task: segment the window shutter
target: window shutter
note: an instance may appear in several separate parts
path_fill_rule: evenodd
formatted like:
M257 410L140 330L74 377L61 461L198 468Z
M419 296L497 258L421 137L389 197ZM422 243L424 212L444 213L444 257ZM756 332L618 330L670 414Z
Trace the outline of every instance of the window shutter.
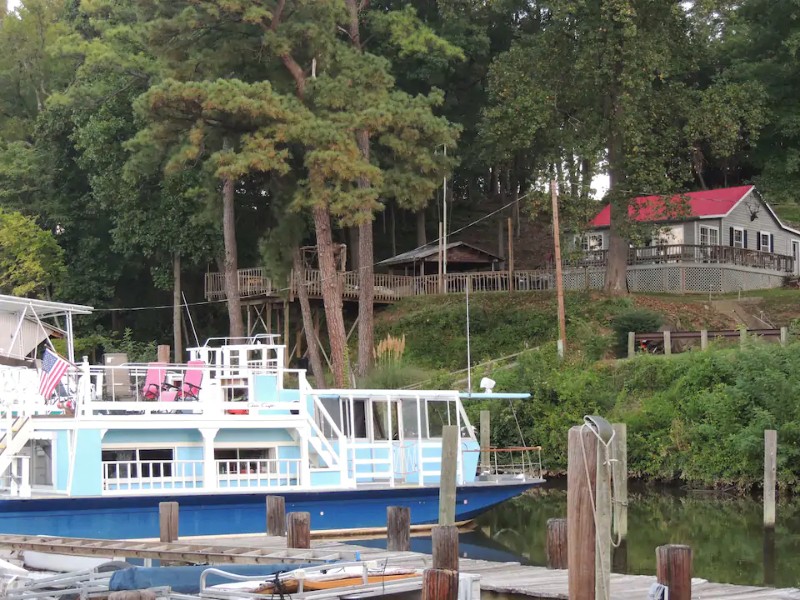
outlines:
M730 246L734 246L734 231L733 227L729 227L729 244Z
M770 234L770 252L773 253L774 253L774 234Z
M745 229L743 233L743 246L746 250L748 247L748 233L746 229Z

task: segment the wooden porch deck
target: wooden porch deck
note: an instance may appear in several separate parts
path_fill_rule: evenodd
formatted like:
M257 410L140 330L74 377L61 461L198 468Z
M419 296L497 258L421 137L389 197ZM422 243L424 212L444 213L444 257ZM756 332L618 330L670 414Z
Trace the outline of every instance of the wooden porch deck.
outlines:
M550 269L449 273L442 278L438 275L415 276L375 274L373 280L376 302L393 302L405 297L434 295L446 293L485 292L518 291L547 291L555 288L555 268ZM726 246L702 246L683 244L630 249L628 264L634 270L660 269L679 266L744 268L753 272L779 276L789 276L795 272L795 262L792 256ZM587 289L597 287L590 280L590 275L601 275L606 266L607 250L590 251L564 261L564 278L576 280L566 285L567 289ZM296 295L297 287L293 277L290 291L287 284L279 285L268 278L261 267L238 270L238 287L241 298L262 298L279 297L289 290L291 298ZM205 296L207 300L221 300L225 298L223 273L213 272L205 275ZM359 292L358 273L351 271L339 273L343 299L347 301L357 301ZM306 270L306 285L311 299L322 298L321 272L317 270Z

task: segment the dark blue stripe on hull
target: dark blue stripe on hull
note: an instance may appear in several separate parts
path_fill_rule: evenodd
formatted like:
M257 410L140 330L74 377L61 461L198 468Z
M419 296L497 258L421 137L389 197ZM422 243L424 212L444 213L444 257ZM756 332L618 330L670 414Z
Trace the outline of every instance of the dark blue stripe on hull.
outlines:
M112 539L158 537L158 503L165 501L180 502L180 536L255 533L265 532L266 527L265 504L266 492L257 494L179 495L0 500L0 533ZM410 508L412 525L433 524L438 520L438 488L424 488L365 489L341 491L297 492L277 493L285 498L287 512L302 511L311 513L312 530L360 529L386 526L386 506L406 506ZM457 492L456 521L470 520L488 509L533 487L535 483L479 484L459 487Z

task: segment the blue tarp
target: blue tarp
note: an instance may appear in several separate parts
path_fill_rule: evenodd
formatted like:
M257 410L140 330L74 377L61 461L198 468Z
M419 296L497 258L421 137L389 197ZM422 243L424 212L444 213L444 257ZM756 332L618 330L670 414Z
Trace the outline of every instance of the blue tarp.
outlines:
M169 586L174 592L192 594L199 593L200 577L203 571L209 568L214 568L235 574L249 576L264 575L265 579L276 573L315 566L321 563L296 564L276 563L275 564L249 565L182 566L178 567L154 567L150 568L140 567L127 568L113 573L109 585L109 591L139 590L154 587ZM213 574L207 578L207 586L215 585L232 581Z

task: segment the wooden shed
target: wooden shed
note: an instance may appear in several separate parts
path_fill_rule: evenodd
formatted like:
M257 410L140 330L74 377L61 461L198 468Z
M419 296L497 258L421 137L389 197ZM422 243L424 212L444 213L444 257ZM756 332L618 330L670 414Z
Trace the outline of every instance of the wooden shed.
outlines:
M460 241L447 243L446 252L448 273L457 272L492 271L500 269L503 261L502 257ZM438 273L439 253L440 248L438 244L429 244L384 260L379 262L377 266L387 268L391 274L418 275L430 275Z

